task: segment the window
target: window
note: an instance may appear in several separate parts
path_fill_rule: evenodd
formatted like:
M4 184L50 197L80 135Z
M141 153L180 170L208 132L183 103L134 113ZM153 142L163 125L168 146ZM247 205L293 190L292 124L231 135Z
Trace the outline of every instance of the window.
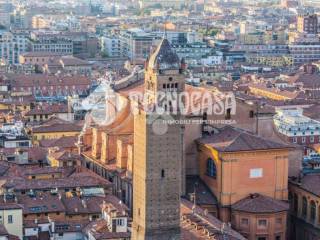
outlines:
M258 220L258 227L262 228L260 227L264 228L267 227L267 220L265 219L262 219Z
M209 158L207 161L207 175L211 177L216 178L216 166L213 159Z
M314 201L311 201L310 204L310 219L313 223L315 221L316 217L316 205Z
M306 218L305 217L307 216L307 212L308 206L306 197L303 197L302 206L302 217Z
M277 236L276 235L275 240L281 240L281 236Z
M282 218L277 218L276 221L277 226L278 225L282 225Z
M248 225L249 224L249 220L246 218L242 218L241 221L241 225Z
M231 118L231 108L229 108L226 110L226 114L225 118L226 120L230 120Z
M305 143L306 141L306 137L302 137L302 143Z
M161 177L164 178L165 176L165 172L163 168L161 171Z
M294 137L293 139L293 143L297 143L297 137Z
M250 178L261 178L263 175L263 169L261 168L257 168L255 169L250 169Z
M295 213L299 212L298 211L298 198L297 194L294 194L293 201L293 208Z
M265 237L258 237L257 240L267 240L267 238Z
M124 226L124 220L122 219L117 219L117 225L120 226Z
M252 109L249 113L249 117L252 118L254 117L254 111Z
M313 143L314 141L314 137L312 135L310 138L310 142Z
M12 215L8 215L8 223L11 224L13 223L13 216Z

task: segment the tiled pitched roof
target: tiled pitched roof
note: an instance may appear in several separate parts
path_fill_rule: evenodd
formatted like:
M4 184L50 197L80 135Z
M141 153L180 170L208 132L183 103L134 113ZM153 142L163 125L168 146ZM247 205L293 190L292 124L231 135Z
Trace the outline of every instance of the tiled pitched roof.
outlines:
M290 148L290 146L285 144L274 142L250 133L243 130L234 128L230 126L225 126L227 127L222 128L220 132L216 134L202 138L197 140L198 143L207 145L212 147L220 151L228 152L247 151L261 150L278 149Z
M320 184L319 186L320 178L320 174L310 174L303 176L303 177L299 183L295 182L291 182L297 184L299 187L305 190L318 196L320 196Z
M52 179L38 179L26 180L23 178L17 178L17 177L9 179L6 183L3 184L3 187L8 188L13 188L16 190L29 190L27 189L40 190L53 189L57 188L59 189L83 187L106 187L111 185L111 183L105 179L97 178L96 176L92 176L86 175L86 177L82 176L71 176L66 178Z
M277 200L270 197L265 196L258 194L251 194L251 195L239 201L232 205L232 209L238 211L248 212L253 213L270 213L286 211L289 209L289 204L283 201Z
M3 224L0 224L0 236L7 236L8 235L8 231L7 230Z
M58 132L79 132L82 130L82 126L72 123L55 123L57 124L48 125L44 125L36 127L35 127L32 129L33 133L39 133Z
M13 91L15 87L16 88L19 89L22 87L26 88L27 87L40 87L47 86L45 87L58 86L67 86L71 87L76 86L78 87L82 85L87 86L91 84L91 80L86 77L81 75L68 76L68 75L55 76L57 75L34 74L28 75L17 74L13 74L15 75L8 75Z
M212 238L219 240L227 239L232 240L246 240L242 235L223 223L212 215L207 213L207 212L198 206L194 207L192 202L190 202L182 198L180 206L181 222L181 239L184 240L203 239L203 240ZM192 225L189 223L193 223L200 226L202 227L198 229L194 227L189 227ZM203 234L205 229L209 234ZM224 234L222 234L222 228Z
M149 66L150 68L171 69L179 69L180 65L180 61L178 56L175 52L171 47L169 42L167 39L163 39L160 44L157 48L155 52L150 56Z
M0 201L0 210L7 210L22 209L23 207L23 206L13 201L14 202L9 202L5 200L3 196L1 196Z
M68 113L68 108L67 104L42 104L44 105L39 105L32 109L26 113L26 116L44 114L49 114L64 113Z
M82 157L80 155L73 153L69 151L63 150L59 151L53 152L49 154L49 157L51 157L59 161L65 161L74 160L78 160Z
M47 193L43 193L39 194L38 193L36 197L31 197L27 195L19 195L18 198L18 202L23 205L23 213L26 214L44 213L57 212L63 212L65 211L65 207L61 201L59 200L59 196L57 195L53 195L48 192Z
M100 206L103 202L107 200L106 197L102 197L94 196L86 198L82 198L82 199L77 196L72 196L74 197L62 197L61 201L62 201L66 209L66 213L69 214L97 214L101 213L101 206Z
M39 141L39 145L42 147L46 147L48 148L55 147L64 148L68 148L75 147L75 143L78 141L78 137L76 136L66 136L56 139L44 139Z
M108 226L106 221L103 219L99 219L99 220L92 222L89 225L88 223L87 227L82 231L87 234L90 232L93 235L96 240L119 239L125 239L130 238L130 233L128 232L111 232L108 230Z

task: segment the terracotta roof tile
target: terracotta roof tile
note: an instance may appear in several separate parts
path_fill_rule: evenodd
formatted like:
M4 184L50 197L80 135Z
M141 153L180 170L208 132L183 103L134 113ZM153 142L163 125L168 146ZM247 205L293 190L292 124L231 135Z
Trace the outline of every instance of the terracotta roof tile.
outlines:
M66 136L56 139L44 139L39 141L39 145L42 147L50 148L54 147L65 148L70 148L75 147L76 142L78 141L78 137L76 136Z
M319 186L320 178L320 174L309 174L304 176L303 176L300 183L293 181L291 182L295 184L296 184L301 188L305 190L318 196L320 196L320 184Z
M79 132L82 130L82 126L72 123L55 123L57 124L47 125L43 125L35 127L32 129L33 133L39 133L58 132Z
M234 128L230 126L225 126L227 127L222 128L219 133L210 136L204 137L196 141L199 143L207 145L212 147L220 151L228 152L245 151L264 150L275 149L279 149L290 148L290 146L285 144L274 142L252 134L243 130Z
M283 201L277 200L270 197L265 196L258 194L251 194L251 195L239 201L232 205L232 209L234 210L253 213L270 213L286 211L289 209L289 204Z

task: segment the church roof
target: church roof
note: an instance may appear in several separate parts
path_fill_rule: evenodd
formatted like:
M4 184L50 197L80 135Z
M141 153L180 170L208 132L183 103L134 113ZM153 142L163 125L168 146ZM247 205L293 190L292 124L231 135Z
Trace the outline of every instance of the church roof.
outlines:
M248 151L278 149L290 148L289 145L272 141L253 134L240 129L234 128L230 126L225 126L227 127L222 128L220 132L211 136L207 136L197 140L198 143L208 145L220 151L227 152Z
M172 48L169 42L166 38L164 38L159 45L154 53L150 56L149 65L150 68L155 69L155 68L163 70L170 69L179 69L180 67L180 60L178 56L174 50Z
M232 209L234 210L253 213L272 213L286 211L290 208L289 207L288 203L265 196L258 194L251 194L251 195L239 201L232 205Z

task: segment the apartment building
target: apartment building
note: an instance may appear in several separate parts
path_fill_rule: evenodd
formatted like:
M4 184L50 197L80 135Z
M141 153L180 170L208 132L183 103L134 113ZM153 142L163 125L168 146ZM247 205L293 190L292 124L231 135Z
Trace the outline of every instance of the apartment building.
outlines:
M285 109L283 110L278 110L274 118L274 123L278 132L287 140L290 142L299 144L303 145L314 144L320 143L320 122L309 118L303 115L303 109Z
M5 228L7 230L8 234L16 236L21 240L22 240L23 234L23 206L12 201L9 196L2 196L2 198L0 201L0 225L2 224Z
M6 64L18 64L19 62L19 55L27 51L28 40L26 36L22 33L15 33L5 30L0 30L0 60Z
M136 59L145 59L149 56L152 44L154 39L153 35L144 31L140 29L132 29L126 30L121 32L119 36L121 49L121 55L126 56L131 60Z
M297 31L301 33L316 34L318 33L318 16L315 14L309 14L305 15L300 14L297 18Z

